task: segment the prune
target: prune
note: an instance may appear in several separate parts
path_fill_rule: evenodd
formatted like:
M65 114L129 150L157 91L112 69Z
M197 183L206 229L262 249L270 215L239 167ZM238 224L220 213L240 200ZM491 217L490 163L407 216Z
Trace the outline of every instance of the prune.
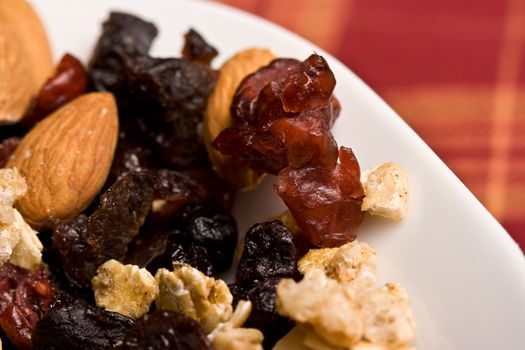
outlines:
M4 139L0 144L0 168L4 168L7 163L9 159L16 149L20 143L21 139L17 137L9 137L11 138Z
M142 137L154 147L164 162L178 169L186 169L200 165L206 162L206 154L198 132L199 125L202 121L207 99L215 84L216 74L207 66L182 59L171 58L165 59L158 59L145 56L139 57L123 56L124 70L121 75L120 88L127 93L117 99L123 118L123 125L127 132Z
M238 236L236 222L232 215L226 210L216 205L210 204L189 204L181 209L179 213L180 223L180 229L188 234L190 240L189 244L203 246L208 252L215 273L224 271L229 268L232 262Z
M36 325L33 335L33 350L51 350L74 349L84 350L101 349L110 349L115 347L117 343L123 339L127 331L133 323L131 319L125 316L98 308L79 300L69 303L61 303L54 306Z
M300 228L310 242L317 246L326 247L337 246L355 239L354 229L361 223L363 216L361 209L364 192L360 180L360 172L359 165L351 149L341 147L339 156L340 162L334 169L325 169L313 167L307 167L299 169L286 168L279 173L276 190L286 204Z
M333 168L337 161L337 145L329 130L339 112L339 106L332 94L335 84L334 76L325 60L321 56L313 54L303 62L289 59L278 59L245 78L238 88L231 106L232 115L236 122L234 126L223 131L213 142L213 146L225 155L229 155L257 171L275 174L287 166L298 168L305 166L316 166L326 168Z
M148 314L136 321L132 328L128 332L118 350L137 349L151 349L190 350L213 350L212 345L196 321L176 312L170 311L158 311Z
M259 223L252 226L246 234L243 253L240 260L236 275L236 283L246 288L252 287L254 283L273 277L296 277L298 273L296 266L296 250L292 240L292 235L288 229L279 221L270 221L272 222Z
M213 59L218 55L218 51L214 47L207 43L203 37L197 32L193 29L190 29L184 36L185 40L184 45L182 52L183 57L187 59L209 65Z
M0 327L14 345L21 349L31 349L32 334L36 323L47 311L54 297L54 292L51 283L45 274L43 268L34 271L30 271L10 264L6 264L0 270Z
M201 199L202 191L198 185L186 176L176 171L158 170L159 171L132 172L123 177L108 189L100 198L100 205L89 218L84 215L80 215L72 219L59 222L54 227L53 244L59 255L67 275L71 280L84 287L88 286L99 265L110 259L124 260L129 244L137 234L150 210L154 199L166 199L183 203Z
M108 20L103 25L103 32L98 41L89 65L89 74L92 86L96 90L102 91L106 90L114 92L117 87L119 76L121 72L121 54L138 55L144 55L148 53L154 39L157 35L158 31L154 25L139 18L125 13L112 12Z
M281 278L271 278L266 280L258 282L248 293L248 298L252 304L252 310L248 319L244 327L259 329L264 335L263 347L270 350L280 338L281 339L295 324L291 319L282 316L277 312L275 303L276 289Z
M87 90L87 73L82 64L77 58L69 54L65 54L60 61L53 76L47 80L40 90L29 113L24 118L22 122L25 127L30 129L39 121L61 106L79 96Z

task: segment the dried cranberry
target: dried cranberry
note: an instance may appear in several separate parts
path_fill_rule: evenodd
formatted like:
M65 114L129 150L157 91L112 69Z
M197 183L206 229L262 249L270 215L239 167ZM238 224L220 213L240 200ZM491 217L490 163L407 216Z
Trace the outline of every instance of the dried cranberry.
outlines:
M184 45L182 52L184 58L194 61L209 65L213 59L218 55L218 51L214 47L207 43L203 37L199 33L193 29L190 29L184 36L185 40Z
M213 347L203 331L199 326L197 322L181 314L171 311L156 311L152 313L144 315L141 319L137 320L133 326L126 335L122 343L117 348L121 350L142 349L149 349L192 350L213 350Z
M260 330L264 335L263 347L270 350L280 338L281 339L296 324L290 319L282 316L277 312L275 300L277 286L282 278L270 278L259 282L249 291L247 295L252 304L252 310L248 319L244 327L256 328Z
M61 106L79 96L87 90L87 73L81 62L76 58L70 54L65 54L60 61L53 76L43 85L38 94L32 108L21 122L29 129L35 125L39 121Z
M132 320L125 316L98 308L79 300L55 305L37 324L33 334L33 350L51 350L74 349L84 350L99 349L110 349L115 347L118 342L122 340L125 334L132 324Z
M340 163L333 169L327 169L312 167L307 167L298 169L286 168L279 173L276 190L286 204L300 228L312 244L323 247L337 246L355 239L354 229L361 223L363 216L361 209L364 192L360 180L360 172L359 165L351 149L340 147Z
M14 345L21 349L31 349L31 336L36 323L47 311L54 297L54 292L51 283L45 274L43 268L34 271L30 271L10 264L6 264L0 270L0 327Z
M298 273L296 266L296 250L292 240L292 236L289 230L279 221L272 221L253 225L246 234L243 253L240 260L236 275L236 283L246 288L252 287L254 283L265 280L272 277L296 277Z

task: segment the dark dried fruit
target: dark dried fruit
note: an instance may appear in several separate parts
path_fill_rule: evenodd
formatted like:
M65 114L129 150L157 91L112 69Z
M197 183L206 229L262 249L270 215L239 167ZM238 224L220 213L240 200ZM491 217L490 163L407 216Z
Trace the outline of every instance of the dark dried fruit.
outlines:
M197 205L190 204L181 209L179 213L181 231L185 232L189 236L189 240L188 244L202 246L207 250L215 273L224 271L229 268L232 262L238 236L236 222L232 215L226 210L216 205L211 204Z
M252 226L246 234L243 253L240 260L236 275L236 283L246 288L249 288L259 281L262 281L272 277L296 277L298 273L296 266L296 250L292 240L292 236L289 230L279 221L270 221L272 222L259 223Z
M114 348L117 343L122 340L127 331L133 323L131 319L122 315L104 310L90 305L82 301L77 300L72 303L63 304L59 304L53 307L37 324L33 336L33 350L52 350L75 349L81 350L106 349Z
M0 327L14 345L21 349L31 349L31 336L36 323L47 311L54 297L54 292L51 283L45 274L42 267L35 271L31 271L9 264L5 264L0 270Z
M230 211L233 207L235 196L235 191L230 188L217 174L212 168L211 164L207 163L206 165L200 168L191 169L182 171L203 187L206 192L205 198L209 202L214 203Z
M0 144L0 168L4 168L7 163L9 159L16 149L20 143L21 139L17 137L9 137L11 138L4 139Z
M146 56L137 57L127 56L122 56L124 69L121 75L119 89L126 92L117 94L117 102L124 118L123 125L127 133L141 137L155 148L158 154L168 165L181 169L186 169L204 164L207 160L205 151L198 132L198 126L202 121L207 99L214 86L216 77L214 72L208 66L183 59L170 58L166 59L159 59Z
M190 178L176 171L160 170L158 171L136 172L130 173L123 177L107 190L100 198L100 205L89 218L84 215L80 215L75 218L57 223L54 230L53 243L64 265L64 269L68 277L80 286L87 287L95 273L98 266L110 259L124 260L129 244L137 234L150 210L154 199L164 199L177 202L185 203L201 199L202 194L201 189Z
M108 178L107 183L111 185L126 174L135 171L144 171L153 168L152 163L152 150L140 142L131 139L126 137L119 137L117 147Z
M263 347L270 350L280 338L281 339L295 324L291 319L281 316L276 309L275 299L277 286L282 278L271 278L266 280L258 282L248 293L248 298L252 304L252 310L248 319L244 327L259 329L264 335Z
M102 91L106 90L114 92L117 87L119 77L121 70L120 54L137 55L144 55L148 53L154 39L158 33L156 27L152 24L132 15L116 12L112 12L108 20L103 25L103 32L99 39L89 65L89 72L91 83L95 90Z
M87 86L87 73L81 62L76 58L69 54L65 54L60 61L53 76L49 78L40 90L31 109L22 121L23 125L30 130L36 123L63 105L86 92Z
M184 45L182 52L183 57L187 59L209 65L213 59L218 55L218 51L214 47L207 43L203 37L197 32L193 29L190 29L184 36L185 40Z
M234 283L232 283L227 285L233 297L232 305L234 310L240 300L246 300L248 299L247 294L247 290L243 287L241 285Z
M127 333L122 344L117 348L121 350L142 349L149 349L192 350L213 350L212 345L197 322L181 314L171 311L156 311L150 314L147 314L140 319L136 321L132 328Z
M245 78L241 83L234 97L231 108L232 116L236 121L236 125L223 131L213 142L214 147L226 155L230 155L255 170L275 174L287 166L298 168L309 165L330 168L334 167L337 160L337 145L329 130L339 112L339 106L332 94L335 84L335 79L325 60L321 56L313 54L303 62L290 59L278 59Z
M279 173L276 190L289 209L301 230L312 244L323 247L337 246L355 239L354 229L361 223L363 216L361 209L364 192L360 180L360 172L359 165L351 149L341 147L339 156L340 162L334 169L325 169L313 167L307 167L299 169L287 168Z

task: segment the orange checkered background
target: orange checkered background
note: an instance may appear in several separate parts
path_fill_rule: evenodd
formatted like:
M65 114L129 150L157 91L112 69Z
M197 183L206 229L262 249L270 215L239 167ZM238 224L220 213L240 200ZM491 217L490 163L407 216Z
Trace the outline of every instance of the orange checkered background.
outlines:
M387 101L420 135L503 225L525 251L525 0L228 0L218 0L275 22L301 35L336 56L361 77Z

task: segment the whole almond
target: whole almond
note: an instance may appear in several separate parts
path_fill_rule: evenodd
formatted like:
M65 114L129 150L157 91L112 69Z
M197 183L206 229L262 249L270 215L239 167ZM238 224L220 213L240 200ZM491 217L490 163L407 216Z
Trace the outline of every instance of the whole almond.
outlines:
M14 32L7 26L0 22L0 124L7 124L14 123L21 119L30 103L34 87L34 81L32 73L30 69L30 62L22 47L18 38Z
M203 124L203 139L211 161L215 170L219 176L234 188L247 190L256 187L261 180L262 176L249 168L240 164L229 156L222 155L219 151L213 148L211 144L221 131L233 125L233 120L230 112L230 108L233 97L239 85L244 78L258 69L270 63L275 57L272 52L267 49L252 48L241 51L224 63L219 72L217 81L214 90L208 99L206 111Z
M16 207L21 213L26 221L36 228L46 227L52 220L70 218L78 214L87 207L102 187L108 175L114 154L118 135L118 119L115 101L111 93L90 93L79 97L59 109L39 123L26 135L8 163L7 167L16 167L25 178L28 185L28 193L16 202Z
M0 0L0 22L9 27L20 39L20 43L27 54L30 64L30 70L34 76L33 87L33 92L36 93L44 83L53 73L53 60L51 51L44 27L35 11L27 0Z

